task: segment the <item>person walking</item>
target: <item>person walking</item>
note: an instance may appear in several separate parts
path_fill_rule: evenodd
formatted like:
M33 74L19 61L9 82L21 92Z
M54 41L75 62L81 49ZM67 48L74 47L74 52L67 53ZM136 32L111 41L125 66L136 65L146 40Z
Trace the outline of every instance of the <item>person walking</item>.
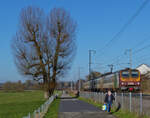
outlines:
M111 107L113 103L113 102L115 99L115 98L111 92L109 89L105 97L104 104L107 104L107 111L110 112L111 111Z

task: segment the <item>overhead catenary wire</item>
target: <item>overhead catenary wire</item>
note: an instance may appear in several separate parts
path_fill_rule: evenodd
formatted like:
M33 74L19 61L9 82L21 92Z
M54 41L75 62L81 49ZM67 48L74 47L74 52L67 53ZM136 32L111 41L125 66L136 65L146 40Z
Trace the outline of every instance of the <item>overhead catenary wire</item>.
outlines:
M125 23L121 29L112 37L113 38L109 40L104 46L101 50L105 49L106 47L110 45L113 41L117 40L118 38L125 30L135 19L140 13L148 3L149 1L150 0L145 0L143 3L138 9L132 17L131 15L131 18L126 22L128 23Z
M145 0L142 4L137 10L134 15L132 15L128 21L127 20L127 24L126 22L121 29L112 37L112 39L107 42L100 51L102 52L101 55L102 56L103 54L103 57L105 53L104 49L108 48L111 44L114 44L112 43L116 41L120 38L118 37L121 36L121 35L127 28L136 18L141 12L147 4L148 4L149 0ZM121 60L119 59L123 56L121 55L119 55L118 57L117 55L117 60ZM143 39L142 42L145 42ZM141 50L143 50L142 48ZM135 53L134 51L133 53ZM118 61L117 62L118 64Z
M99 56L102 56L103 55L104 57L105 51L102 51L115 41L118 40L119 36L121 36L121 35L126 29L135 19L140 13L148 3L149 1L150 0L145 0L140 7L139 7L135 13L136 14L133 14L127 22L128 23L125 23L121 29L112 37L113 38L109 40L103 47L103 49L102 47L100 51L103 52L99 54L102 54Z
M150 37L146 38L144 38L134 46L133 47L132 49L134 50L138 47L145 43L145 42L150 40Z
M134 51L133 54L134 55L148 48L150 48L150 44L147 45L141 48Z

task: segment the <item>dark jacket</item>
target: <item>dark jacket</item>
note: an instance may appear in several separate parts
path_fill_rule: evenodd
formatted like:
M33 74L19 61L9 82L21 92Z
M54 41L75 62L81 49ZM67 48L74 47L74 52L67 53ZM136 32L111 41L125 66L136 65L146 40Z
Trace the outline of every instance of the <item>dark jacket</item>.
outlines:
M108 96L109 98L108 94L106 94L104 102L106 103L110 102L108 103L113 103L113 100L115 100L115 97L111 94L110 98L111 97L109 102L108 100Z

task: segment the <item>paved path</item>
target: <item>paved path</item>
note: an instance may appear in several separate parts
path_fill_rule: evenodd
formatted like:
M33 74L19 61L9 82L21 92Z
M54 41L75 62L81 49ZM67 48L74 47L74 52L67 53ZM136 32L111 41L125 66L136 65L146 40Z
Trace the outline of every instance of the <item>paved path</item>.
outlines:
M77 99L69 99L69 97L72 98L69 95L65 94L63 94L62 97L65 98L65 97L68 99L62 99L60 105L59 111L59 115L58 118L115 118L115 117L107 113L100 110L99 108L95 107L94 106L87 103L79 100Z

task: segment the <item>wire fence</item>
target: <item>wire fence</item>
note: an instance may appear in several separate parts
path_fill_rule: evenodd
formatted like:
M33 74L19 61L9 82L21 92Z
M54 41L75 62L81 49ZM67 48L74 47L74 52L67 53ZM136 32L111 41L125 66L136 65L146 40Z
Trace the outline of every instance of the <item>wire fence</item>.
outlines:
M56 97L58 95L54 95L52 96L43 104L37 109L32 113L28 113L28 115L23 117L24 118L43 118L48 109L50 105Z
M142 94L143 93L116 93L112 94L115 96L115 101L113 105L116 109L120 103L121 107L121 109L124 110L128 111L133 112L139 115L145 115L150 116L150 96ZM98 92L82 92L81 91L80 96L88 99L93 99L95 101L103 104L104 102L105 97L105 93L100 92L96 93Z

